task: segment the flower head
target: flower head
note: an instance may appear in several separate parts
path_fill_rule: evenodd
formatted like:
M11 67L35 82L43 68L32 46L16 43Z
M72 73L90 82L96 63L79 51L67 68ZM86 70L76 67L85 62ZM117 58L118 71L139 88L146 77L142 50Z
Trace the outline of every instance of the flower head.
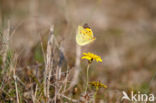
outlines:
M83 93L85 94L81 94L80 101L80 103L91 103L93 100L93 94L91 93Z
M99 81L94 81L89 83L90 85L95 87L97 91L99 88L106 88L108 87Z
M102 62L102 61L101 57L89 52L87 53L83 53L84 56L80 59L86 59L90 62L93 62L91 61L96 60L98 62Z

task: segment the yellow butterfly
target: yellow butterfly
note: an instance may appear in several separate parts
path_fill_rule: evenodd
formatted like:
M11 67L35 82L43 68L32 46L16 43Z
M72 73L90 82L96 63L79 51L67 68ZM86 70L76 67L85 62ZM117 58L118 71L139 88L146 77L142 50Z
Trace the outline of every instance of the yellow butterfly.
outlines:
M83 26L78 26L78 28L76 36L76 41L78 45L83 46L88 44L94 41L95 40L95 36L94 38L93 33L89 26L86 24Z

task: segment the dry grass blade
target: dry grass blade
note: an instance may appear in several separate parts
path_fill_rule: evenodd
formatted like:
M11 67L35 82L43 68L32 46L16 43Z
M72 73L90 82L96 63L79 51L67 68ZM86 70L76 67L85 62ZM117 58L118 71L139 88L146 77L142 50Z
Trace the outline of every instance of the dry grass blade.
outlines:
M15 85L16 95L16 99L17 103L20 103L19 94L17 82L16 69L16 64L13 63L16 63L17 59L17 54L16 56L15 54L14 58L13 62L14 61L11 65L10 68L13 72L14 83Z
M58 96L60 96L72 102L73 103L78 103L78 100L73 99L61 94Z

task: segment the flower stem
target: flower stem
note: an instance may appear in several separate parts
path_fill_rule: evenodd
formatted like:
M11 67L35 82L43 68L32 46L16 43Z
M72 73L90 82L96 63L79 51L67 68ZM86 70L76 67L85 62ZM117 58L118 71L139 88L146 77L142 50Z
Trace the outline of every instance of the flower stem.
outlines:
M88 64L87 69L87 74L86 81L86 85L85 94L86 94L88 87L88 76L90 64Z
M96 90L94 94L94 101L96 101L96 97L98 89L97 87Z

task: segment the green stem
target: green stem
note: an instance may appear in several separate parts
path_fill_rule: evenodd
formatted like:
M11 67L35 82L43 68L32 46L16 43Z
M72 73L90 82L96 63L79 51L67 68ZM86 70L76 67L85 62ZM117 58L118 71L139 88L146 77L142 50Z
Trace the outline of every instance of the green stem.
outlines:
M86 85L85 94L86 94L88 87L88 76L90 64L88 64L87 69L87 74Z
M96 97L98 89L97 87L96 90L94 94L94 100L96 100Z

